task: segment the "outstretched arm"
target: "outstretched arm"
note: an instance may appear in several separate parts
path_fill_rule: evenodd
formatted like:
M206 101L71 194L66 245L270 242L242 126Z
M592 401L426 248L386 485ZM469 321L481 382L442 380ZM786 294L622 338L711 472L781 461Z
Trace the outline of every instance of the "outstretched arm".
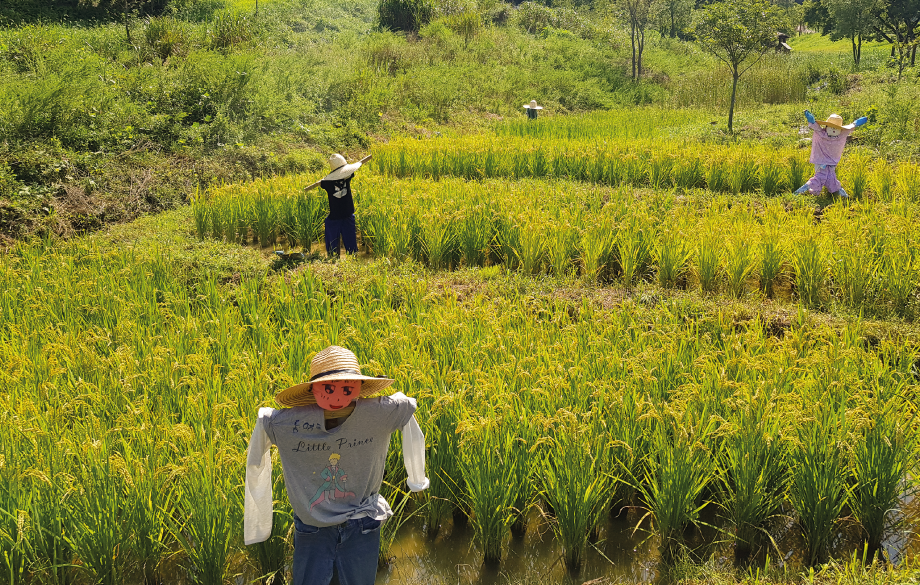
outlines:
M367 155L367 156L360 160L359 162L363 164L372 158L372 155Z
M867 123L869 119L865 116L864 116L857 119L853 122L854 127L859 127Z
M305 187L304 190L307 191L308 191L320 185L321 181L318 181L314 183Z
M425 474L425 438L413 414L402 430L403 450L404 462L408 477L406 482L411 492L417 492L428 488L430 483Z
M272 415L272 408L261 408L250 440L247 458L244 507L244 543L247 545L265 541L271 536L273 516L272 503L272 469L270 452L271 442L264 428L263 417Z
M816 121L813 115L809 110L805 110L804 112L806 119L807 120L809 124L814 124Z

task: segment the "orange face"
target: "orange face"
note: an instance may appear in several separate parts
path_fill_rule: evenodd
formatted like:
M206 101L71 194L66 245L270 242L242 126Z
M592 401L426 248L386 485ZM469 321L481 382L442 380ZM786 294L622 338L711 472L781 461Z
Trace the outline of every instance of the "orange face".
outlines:
M334 381L316 382L312 383L312 391L318 405L325 410L338 410L347 406L355 400L359 396L361 388L361 380L332 380Z

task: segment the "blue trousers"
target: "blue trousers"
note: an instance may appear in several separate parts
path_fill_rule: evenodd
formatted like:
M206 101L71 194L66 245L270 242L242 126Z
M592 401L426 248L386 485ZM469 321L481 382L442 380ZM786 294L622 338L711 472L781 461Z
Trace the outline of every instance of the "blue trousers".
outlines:
M320 528L304 524L296 515L293 520L295 529L292 585L328 585L332 581L334 572L340 585L374 585L380 548L380 521L365 517L351 520L338 525Z
M353 213L350 217L343 219L334 219L327 217L325 221L325 244L328 255L339 255L339 241L340 235L347 253L357 253L358 249L356 239L356 225Z

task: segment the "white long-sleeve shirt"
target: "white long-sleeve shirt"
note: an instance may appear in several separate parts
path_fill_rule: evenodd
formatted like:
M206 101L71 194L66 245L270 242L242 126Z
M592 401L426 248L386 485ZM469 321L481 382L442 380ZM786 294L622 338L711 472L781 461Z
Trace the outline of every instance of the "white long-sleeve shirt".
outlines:
M415 400L399 392L391 396L358 400L354 412L339 426L326 431L323 411L317 406L284 409L260 408L250 441L247 459L244 512L244 542L248 545L266 540L272 532L272 478L270 448L273 443L279 447L288 494L295 513L305 523L320 526L334 525L350 519L369 516L382 521L393 513L379 491L390 433L401 428L403 436L403 455L410 491L421 491L428 487L429 481L425 474L425 438L414 416Z

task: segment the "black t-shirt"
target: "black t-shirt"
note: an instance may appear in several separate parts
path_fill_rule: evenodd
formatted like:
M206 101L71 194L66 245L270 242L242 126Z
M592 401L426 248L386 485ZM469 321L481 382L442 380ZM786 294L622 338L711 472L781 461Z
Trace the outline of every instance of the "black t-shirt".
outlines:
M320 184L321 188L327 191L330 211L329 216L330 219L346 219L354 214L354 206L350 182L354 175L352 175L344 179L334 180L322 180Z

